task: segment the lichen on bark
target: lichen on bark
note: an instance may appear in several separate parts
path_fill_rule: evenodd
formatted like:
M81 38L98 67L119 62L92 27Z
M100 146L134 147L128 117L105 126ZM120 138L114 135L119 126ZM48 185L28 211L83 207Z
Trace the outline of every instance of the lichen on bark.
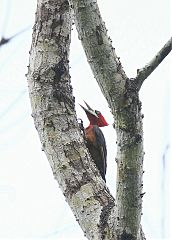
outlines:
M171 50L171 39L158 54L158 61L155 57L148 66L138 71L137 79L129 79L123 69L120 60L116 54L99 11L97 3L95 0L50 0L38 0L35 24L33 30L32 44L30 54L30 60L28 72L28 76L29 91L32 108L32 116L42 144L42 148L45 152L50 164L55 178L58 182L68 203L72 210L84 233L88 239L98 240L102 239L107 240L146 240L140 224L142 208L142 199L143 195L142 190L143 159L144 155L143 148L143 135L142 124L141 103L139 99L139 90L144 80L153 70ZM108 103L114 118L114 125L117 135L117 183L116 202L101 177L85 145L83 134L78 124L75 109L75 103L70 80L69 69L69 51L71 36L71 28L72 20L70 11L70 7L72 8L79 37L82 43L89 63L96 79ZM150 71L149 66L153 66Z
M75 106L69 72L69 52L71 25L71 16L68 1L62 0L39 0L38 2L35 23L33 30L33 37L30 55L30 59L27 78L28 77L29 91L31 102L33 119L41 141L43 149L49 161L54 177L57 181L64 195L76 218L88 239L101 239L104 224L100 217L105 208L112 202L114 207L114 200L101 177L86 147L83 136L78 124L75 110ZM107 224L106 229L110 232L114 230L109 227L107 216Z

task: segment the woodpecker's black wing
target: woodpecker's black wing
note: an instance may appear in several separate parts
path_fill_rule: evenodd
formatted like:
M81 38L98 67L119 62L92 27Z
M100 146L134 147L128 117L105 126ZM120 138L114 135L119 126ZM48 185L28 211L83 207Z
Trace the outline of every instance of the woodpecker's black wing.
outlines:
M96 125L94 125L91 130L92 130L92 132L95 136L94 141L90 141L89 137L87 140L87 146L94 161L96 165L99 170L101 175L104 180L105 181L106 181L105 179L107 164L107 152L105 139L103 134L100 128Z

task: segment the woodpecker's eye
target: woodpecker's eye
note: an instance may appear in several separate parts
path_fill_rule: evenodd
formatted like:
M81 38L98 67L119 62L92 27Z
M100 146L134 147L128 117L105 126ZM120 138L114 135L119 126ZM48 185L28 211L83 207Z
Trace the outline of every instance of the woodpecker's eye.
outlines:
M97 110L95 110L95 112L97 115L101 114L101 112Z

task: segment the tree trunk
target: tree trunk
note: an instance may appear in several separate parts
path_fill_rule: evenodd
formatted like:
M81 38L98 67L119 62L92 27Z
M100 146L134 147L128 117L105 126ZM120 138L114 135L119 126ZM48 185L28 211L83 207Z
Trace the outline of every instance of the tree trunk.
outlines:
M30 61L28 73L28 78L29 90L32 108L32 114L42 145L42 147L49 161L55 178L58 182L61 189L84 233L88 239L114 239L114 199L109 192L86 148L82 134L77 122L74 106L74 98L72 94L72 88L70 84L69 68L68 63L71 23L68 1L63 0L59 1L53 0L46 1L40 0L38 1L35 25L33 31L33 37L30 55Z
M140 227L142 204L142 194L143 154L143 138L142 123L141 104L138 95L138 88L134 79L128 79L122 68L122 66L118 58L115 53L115 49L112 47L110 39L107 35L107 31L101 17L96 1L74 0L70 0L71 4L73 8L77 30L87 57L89 63L96 79L103 93L106 98L114 116L115 123L114 124L117 134L117 182L116 205L116 232L119 239L137 239L140 232Z
M30 55L30 63L28 73L28 83L34 121L42 144L42 147L49 161L55 178L58 182L68 203L71 208L85 235L89 239L141 240L145 239L140 223L141 219L142 203L142 199L143 195L142 190L143 158L144 154L143 149L143 138L141 104L138 96L141 85L144 80L143 78L129 79L123 69L120 60L115 54L115 50L112 46L95 0L71 0L69 1L75 17L75 23L89 63L92 69L94 75L102 91L108 102L114 117L114 124L117 134L117 182L116 203L101 177L85 145L83 135L79 127L76 116L69 71L69 50L71 34L71 18L68 0L38 0L37 10ZM147 76L151 73L146 73L146 67L142 75ZM171 51L171 44L167 51Z

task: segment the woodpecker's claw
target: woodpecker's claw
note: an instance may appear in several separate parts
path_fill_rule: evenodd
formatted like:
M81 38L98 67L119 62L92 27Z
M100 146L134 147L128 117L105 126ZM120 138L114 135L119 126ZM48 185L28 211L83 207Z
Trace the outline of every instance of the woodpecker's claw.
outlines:
M84 131L83 120L80 118L76 119L78 120L78 123L81 130ZM79 121L80 121L80 122L79 123Z
M78 122L79 126L80 129L83 135L85 141L86 141L85 130L83 124L83 120L80 118L76 119L81 122Z

